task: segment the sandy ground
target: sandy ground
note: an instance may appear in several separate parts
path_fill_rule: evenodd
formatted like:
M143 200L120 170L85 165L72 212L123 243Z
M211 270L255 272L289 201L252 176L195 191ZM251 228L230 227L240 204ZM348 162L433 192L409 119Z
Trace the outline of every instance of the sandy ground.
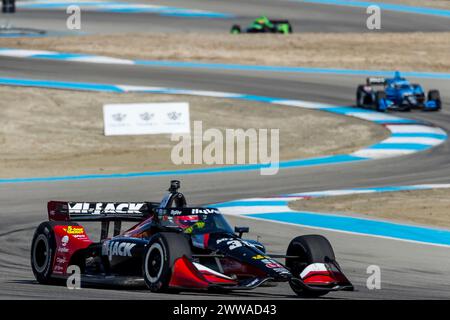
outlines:
M381 1L374 1L372 2L389 3L407 5L422 7L428 7L444 9L450 9L450 0L385 0Z
M9 39L0 39L0 47L51 50L56 51L86 53L137 59L162 60L201 61L250 64L340 68L361 69L450 72L450 60L448 56L450 49L450 32L443 33L421 33L319 34L270 35L229 35L199 34L189 33L181 35L173 34L153 34L145 33L114 35L97 35L74 37Z
M335 213L348 215L379 218L402 222L450 228L450 189L436 189L434 190L427 190L366 194L330 197L318 198L307 200L299 200L290 204L291 208L296 210L303 211Z
M186 101L190 103L191 121L203 120L203 130L214 127L223 130L227 128L269 128L280 129L280 159L287 159L312 157L322 155L350 152L385 138L388 134L383 128L368 122L311 110L232 100L185 96L130 94L96 93L27 88L0 87L0 116L3 124L0 128L0 177L19 177L142 171L181 168L172 164L170 156L172 148L178 143L170 141L170 135L120 136L103 136L103 126L102 105L108 103L157 102L170 101Z

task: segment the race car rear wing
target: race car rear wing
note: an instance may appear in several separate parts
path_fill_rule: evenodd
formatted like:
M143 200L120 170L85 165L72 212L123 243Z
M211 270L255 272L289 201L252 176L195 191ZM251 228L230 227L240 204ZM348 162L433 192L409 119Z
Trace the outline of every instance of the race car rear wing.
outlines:
M141 202L137 203L123 202L74 202L50 201L47 206L48 210L48 217L50 221L141 221L150 216L155 208L159 207L159 203L153 202Z
M134 221L139 222L145 220L153 214L155 208L159 207L160 203L152 202L142 202L138 203L122 202L74 202L50 201L47 206L48 208L48 217L50 221L97 221L101 222L101 230L100 239L103 240L109 236L110 223L114 221L114 228L113 237L120 234L123 221Z
M367 85L385 85L386 81L386 79L382 77L368 77L366 80Z

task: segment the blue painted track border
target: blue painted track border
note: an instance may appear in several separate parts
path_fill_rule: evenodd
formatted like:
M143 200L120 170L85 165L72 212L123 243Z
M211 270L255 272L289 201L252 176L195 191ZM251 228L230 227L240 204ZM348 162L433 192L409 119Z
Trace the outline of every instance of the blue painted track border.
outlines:
M289 194L263 198L242 199L211 205L219 208L224 214L235 215L260 220L265 220L273 222L317 229L321 229L353 234L363 235L441 246L450 247L450 229L426 227L379 220L327 213L295 211L289 208L289 202L303 199L344 195L376 193L422 190L429 190L439 188L450 188L450 184L435 185L392 186L382 187L349 189Z
M169 16L187 18L211 18L227 19L235 17L233 14L217 12L207 11L199 9L193 9L167 6L152 4L124 2L118 1L101 1L97 0L87 1L79 1L75 0L71 1L60 1L56 0L52 2L44 2L37 0L30 0L28 1L19 1L16 5L19 9L36 10L58 10L65 11L69 5L77 5L84 11L90 11L116 13L128 14L143 13L157 14L163 16Z
M256 71L269 72L292 73L307 73L328 74L345 75L368 76L374 76L387 77L392 76L394 71L382 70L369 70L347 69L324 68L304 67L278 66L252 65L231 64L215 63L192 62L174 61L166 61L136 60L135 64L139 65L156 66L179 68L213 69L218 70ZM422 72L402 71L402 75L408 77L442 79L450 79L450 73L426 72Z

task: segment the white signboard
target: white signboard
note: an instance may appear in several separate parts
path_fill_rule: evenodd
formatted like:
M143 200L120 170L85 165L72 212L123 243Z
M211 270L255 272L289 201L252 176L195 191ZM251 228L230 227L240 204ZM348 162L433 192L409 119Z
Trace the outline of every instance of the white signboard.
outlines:
M104 132L106 136L113 135L134 135L157 134L190 133L189 103L183 102L178 102L174 103L148 103L126 104L108 104L103 106L104 124Z

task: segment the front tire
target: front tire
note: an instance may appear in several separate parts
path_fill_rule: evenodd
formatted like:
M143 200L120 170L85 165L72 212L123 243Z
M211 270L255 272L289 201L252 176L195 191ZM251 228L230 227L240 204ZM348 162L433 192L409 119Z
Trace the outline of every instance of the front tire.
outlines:
M327 263L331 261L335 261L335 254L329 241L324 237L320 235L305 235L294 238L289 244L286 255L291 256L297 256L300 258L286 258L286 266L295 277L299 278L302 271L309 265L315 263ZM294 283L290 281L290 285L293 291L300 297L313 298L322 296L327 294L330 290L305 290Z
M177 233L158 233L150 238L150 240L145 249L143 257L143 274L144 280L148 288L153 292L165 292L169 291L169 284L172 274L174 264L177 259L185 256L189 258L191 257L191 249L188 240L184 235Z
M293 28L291 24L289 22L288 27L288 31L290 34L293 33Z
M436 111L440 110L442 106L441 102L440 93L438 90L430 90L428 93L428 101L432 100L436 102Z

